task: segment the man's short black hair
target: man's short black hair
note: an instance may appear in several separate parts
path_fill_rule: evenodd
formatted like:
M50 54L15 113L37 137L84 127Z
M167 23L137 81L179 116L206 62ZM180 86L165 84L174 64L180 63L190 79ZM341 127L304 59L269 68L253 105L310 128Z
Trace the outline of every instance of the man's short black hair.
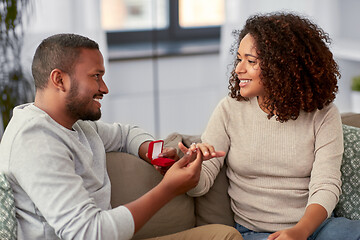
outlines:
M67 73L71 74L81 50L82 49L95 49L99 50L99 45L94 41L86 37L80 35L74 34L57 34L44 39L41 43L37 48L33 59L32 66L32 73L34 80L36 89L44 89L47 85L50 74L53 69L59 69Z

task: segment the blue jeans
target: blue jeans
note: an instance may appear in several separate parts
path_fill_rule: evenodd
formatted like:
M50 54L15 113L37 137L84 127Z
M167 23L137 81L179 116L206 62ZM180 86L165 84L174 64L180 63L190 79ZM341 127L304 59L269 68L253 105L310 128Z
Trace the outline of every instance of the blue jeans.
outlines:
M315 231L307 240L360 240L360 220L351 220L341 217L331 217L324 221ZM243 236L244 240L266 240L271 233L263 232L255 232L244 227L236 223L235 227Z

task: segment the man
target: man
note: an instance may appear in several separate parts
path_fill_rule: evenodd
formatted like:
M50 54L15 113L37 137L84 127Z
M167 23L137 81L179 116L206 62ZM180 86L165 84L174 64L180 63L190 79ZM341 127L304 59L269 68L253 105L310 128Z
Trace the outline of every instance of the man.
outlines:
M110 184L106 169L105 153L109 151L122 151L137 155L148 161L146 155L149 143L154 138L138 127L118 124L107 124L97 120L101 117L101 100L108 90L103 78L105 72L102 55L97 43L85 37L73 34L58 34L50 37L42 41L35 53L32 65L32 69L36 90L35 102L19 106L14 109L13 117L4 134L0 147L0 171L5 172L14 192L19 239L129 239L163 206L174 197L187 191L197 185L201 168L202 156L201 151L190 151L169 169L162 180L156 187L140 198L123 206L111 209L110 204ZM233 239L242 239L240 235L225 226L217 225L215 229L209 226L176 234L176 240L191 235L198 240L200 235L209 240L209 234L217 234L220 239L226 235ZM168 151L168 157L178 157L173 151Z

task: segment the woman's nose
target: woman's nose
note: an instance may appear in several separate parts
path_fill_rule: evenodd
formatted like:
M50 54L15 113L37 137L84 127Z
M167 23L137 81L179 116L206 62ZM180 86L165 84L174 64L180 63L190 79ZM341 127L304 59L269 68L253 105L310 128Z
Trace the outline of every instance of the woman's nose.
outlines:
M239 74L240 73L244 73L246 70L244 66L243 61L239 61L241 62L238 62L235 69L235 73Z

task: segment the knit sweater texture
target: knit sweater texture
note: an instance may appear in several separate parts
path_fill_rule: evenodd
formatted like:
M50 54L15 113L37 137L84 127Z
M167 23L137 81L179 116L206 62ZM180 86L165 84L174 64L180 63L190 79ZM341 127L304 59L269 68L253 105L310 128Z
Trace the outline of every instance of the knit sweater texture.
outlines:
M110 202L111 187L106 168L106 152L115 151L120 151L138 155L139 146L145 141L154 140L152 136L135 126L116 124L107 124L100 121L77 121L71 130L65 128L56 122L47 114L33 104L27 104L15 108L11 121L7 127L0 145L0 171L5 172L8 178L14 194L18 227L18 239L130 239L134 232L134 223L133 218L129 210L123 206L111 209Z
M306 207L311 204L319 204L324 207L330 216L338 200L341 190L340 169L343 151L343 141L341 119L339 112L333 103L320 110L308 113L302 111L297 119L281 123L273 117L268 119L266 113L262 111L258 104L257 98L252 98L248 101L238 101L227 96L216 107L202 136L202 141L211 144L218 150L222 150L227 153L225 157L212 159L204 162L199 184L188 193L193 196L201 196L209 190L226 159L229 184L228 193L231 199L231 207L235 214L235 221L245 227L255 231L264 232L273 232L294 226L304 214Z

